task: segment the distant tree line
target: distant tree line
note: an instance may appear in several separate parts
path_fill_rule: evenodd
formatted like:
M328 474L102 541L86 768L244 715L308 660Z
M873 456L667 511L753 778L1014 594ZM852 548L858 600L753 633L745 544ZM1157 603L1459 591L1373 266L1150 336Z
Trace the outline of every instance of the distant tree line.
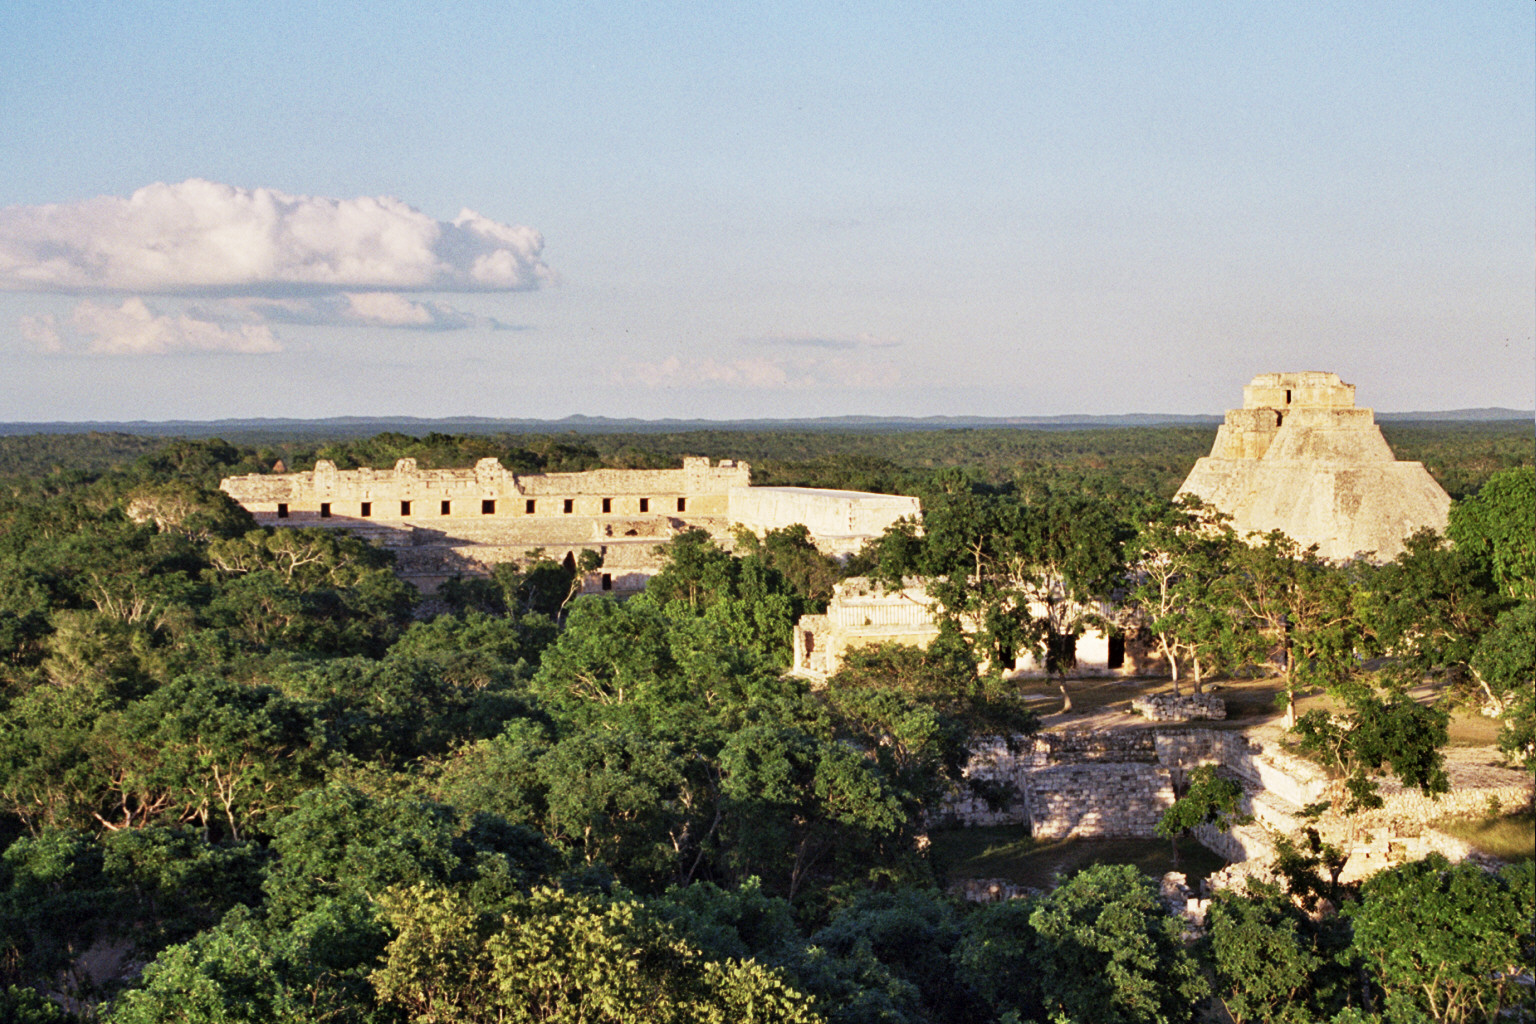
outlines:
M599 468L664 468L678 465L684 454L750 461L756 483L870 490L885 493L914 493L938 470L963 469L979 482L1027 487L1050 480L1107 493L1133 491L1171 497L1198 458L1210 453L1215 427L1169 426L1078 429L1003 428L896 431L796 431L702 430L671 433L429 434L420 438L396 432L343 440L262 434L227 445L217 441L187 441L180 447L191 452L217 445L239 454L219 466L231 473L265 471L280 459L289 470L308 469L318 457L333 460L340 468L390 468L398 458L415 457L423 468L465 467L484 457L496 457L517 473L562 472ZM1385 422L1383 432L1401 459L1421 461L1454 498L1473 493L1495 472L1534 465L1530 423L1518 421L1464 422ZM119 433L0 435L0 477L42 477L54 472L96 474L166 450L167 440Z

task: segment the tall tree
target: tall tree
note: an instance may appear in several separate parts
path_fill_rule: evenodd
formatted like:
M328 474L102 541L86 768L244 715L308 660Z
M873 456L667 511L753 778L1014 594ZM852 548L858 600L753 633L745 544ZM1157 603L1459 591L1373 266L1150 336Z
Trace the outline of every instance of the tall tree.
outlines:
M1193 665L1195 693L1201 692L1205 667L1210 667L1212 650L1230 630L1230 616L1211 596L1228 565L1236 540L1224 514L1191 495L1180 495L1170 502L1149 507L1140 518L1136 535L1127 552L1135 585L1130 598L1142 611L1173 679L1175 696L1179 694L1180 661L1187 656Z
M1311 686L1333 687L1343 683L1356 665L1355 652L1360 639L1360 625L1351 603L1352 589L1347 572L1320 559L1315 545L1305 549L1277 530L1233 549L1233 571L1222 580L1221 590L1250 632L1253 654L1262 660L1278 659L1287 729L1296 725L1296 702L1299 692Z
M1476 494L1455 503L1451 508L1448 533L1452 540L1488 563L1503 592L1510 597L1536 601L1536 470L1526 467L1506 470L1491 477Z

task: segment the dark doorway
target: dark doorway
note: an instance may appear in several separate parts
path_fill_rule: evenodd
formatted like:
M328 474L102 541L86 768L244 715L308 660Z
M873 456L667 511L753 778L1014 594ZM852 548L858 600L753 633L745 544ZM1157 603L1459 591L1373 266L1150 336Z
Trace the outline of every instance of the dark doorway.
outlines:
M1126 644L1125 637L1118 635L1108 637L1108 653L1107 668L1112 670L1123 668L1125 663Z

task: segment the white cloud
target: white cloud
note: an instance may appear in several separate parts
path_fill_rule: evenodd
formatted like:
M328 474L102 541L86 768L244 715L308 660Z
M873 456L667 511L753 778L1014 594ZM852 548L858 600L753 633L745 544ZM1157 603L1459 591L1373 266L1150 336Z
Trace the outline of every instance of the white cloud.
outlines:
M239 297L199 306L204 316L217 320L233 318L248 322L267 322L317 326L368 326L443 331L476 327L494 330L508 329L508 325L496 319L465 312L438 301L410 299L396 292L345 292L332 295L313 297Z
M130 297L119 306L86 301L79 304L64 324L51 314L22 318L22 334L42 352L53 354L87 353L120 356L136 356L194 352L215 352L263 354L281 351L281 347L268 326L256 324L225 324L181 313L165 314L153 310L142 298Z
M467 209L451 222L438 221L392 197L333 198L291 195L267 188L245 189L193 178L178 184L156 183L125 197L103 196L74 203L0 208L0 289L25 291L267 294L284 291L497 291L534 289L550 277L542 257L543 237L533 228L502 224Z
M426 305L409 300L397 293L381 292L344 294L347 305L346 312L348 316L361 322L381 326L420 327L431 326L434 321L433 313Z

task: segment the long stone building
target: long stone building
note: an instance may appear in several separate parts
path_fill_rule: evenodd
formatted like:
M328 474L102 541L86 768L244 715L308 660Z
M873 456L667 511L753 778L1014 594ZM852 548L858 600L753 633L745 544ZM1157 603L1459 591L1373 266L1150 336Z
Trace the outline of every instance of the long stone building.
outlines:
M1451 499L1419 462L1397 462L1369 408L1355 407L1355 388L1331 372L1308 372L1258 374L1244 389L1243 408L1228 411L1209 456L1198 461L1179 491L1197 496L1231 516L1238 535L1280 530L1304 546L1316 543L1324 558L1390 560L1403 550L1405 539L1423 527L1444 533Z
M427 592L454 575L482 575L496 564L525 559L537 550L573 566L581 550L601 553L604 566L583 583L586 591L637 593L663 561L656 548L684 530L699 528L726 544L739 526L759 533L804 522L818 546L831 554L848 554L901 518L920 514L917 498L809 488L759 488L750 486L750 467L744 462L688 457L680 469L650 470L602 469L576 473L520 474L508 470L495 458L481 459L472 469L420 469L414 459L400 459L391 470L342 470L322 459L308 472L257 474L226 478L220 486L265 526L345 528L396 552L399 575Z

